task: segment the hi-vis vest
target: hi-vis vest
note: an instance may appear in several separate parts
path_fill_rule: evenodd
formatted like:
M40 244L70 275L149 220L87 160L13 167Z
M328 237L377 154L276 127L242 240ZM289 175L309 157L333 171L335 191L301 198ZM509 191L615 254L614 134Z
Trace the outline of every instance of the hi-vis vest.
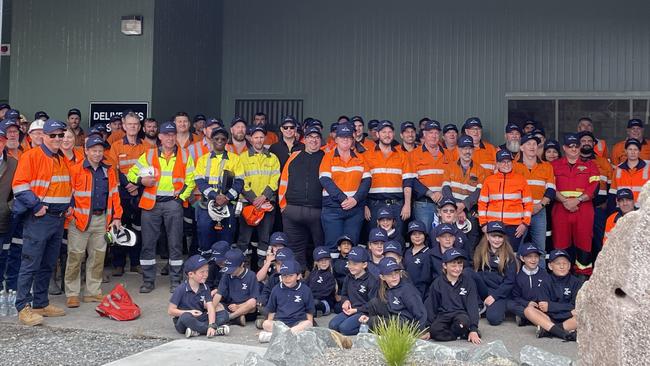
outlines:
M93 177L92 172L83 166L85 159L71 167L72 186L73 190L74 206L73 217L75 220L75 226L82 231L86 231L90 222L91 209L92 203ZM101 166L101 168L108 179L109 192L108 197L106 215L106 225L107 229L113 219L121 219L122 215L122 209L118 189L118 182L116 176L115 170L108 166Z
M154 167L156 184L152 187L145 187L139 205L140 208L149 210L154 207L156 200L156 196L165 196L174 197L178 196L183 192L185 180L185 176L193 171L193 165L188 163L188 154L185 148L177 148L176 156L176 160L172 171L162 171L159 160L159 152L158 148L152 148L147 151L146 156L146 161L149 166ZM158 187L161 176L172 176L173 191L161 190ZM184 207L188 207L187 201L183 203ZM180 152L181 159L177 159Z

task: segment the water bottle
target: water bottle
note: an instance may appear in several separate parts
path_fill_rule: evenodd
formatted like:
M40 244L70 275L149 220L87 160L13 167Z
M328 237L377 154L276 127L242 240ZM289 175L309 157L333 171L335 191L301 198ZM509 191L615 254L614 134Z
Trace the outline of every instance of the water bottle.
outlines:
M8 308L7 299L8 301L7 295L3 289L1 292L0 290L0 316L7 316L8 314Z
M10 290L10 294L7 299L6 304L7 302L8 312L8 316L17 316L18 312L15 305L16 299L16 291L14 290Z
M367 323L363 322L365 323L361 323L359 330L359 333L367 333L369 332L369 328L367 324Z

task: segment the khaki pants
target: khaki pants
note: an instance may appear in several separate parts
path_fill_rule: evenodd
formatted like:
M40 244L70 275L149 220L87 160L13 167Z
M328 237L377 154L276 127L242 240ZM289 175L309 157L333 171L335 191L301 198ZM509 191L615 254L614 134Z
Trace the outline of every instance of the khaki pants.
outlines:
M104 263L107 245L104 239L106 231L106 214L98 216L91 216L88 228L85 232L80 231L75 225L75 220L71 221L68 232L68 254L65 277L65 292L67 297L75 296L79 296L81 289L80 277L81 265L87 252L86 267L86 283L84 296L93 296L101 294L101 287Z

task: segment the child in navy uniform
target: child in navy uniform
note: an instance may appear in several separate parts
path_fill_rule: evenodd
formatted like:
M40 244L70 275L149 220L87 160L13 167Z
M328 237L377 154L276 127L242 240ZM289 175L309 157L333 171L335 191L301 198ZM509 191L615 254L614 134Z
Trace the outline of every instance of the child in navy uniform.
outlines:
M398 242L404 247L404 239L401 232L397 231L395 218L393 214L387 207L383 207L378 210L377 215L377 227L382 229L386 232L387 236L387 241L393 240Z
M334 309L337 302L336 297L337 288L336 283L331 265L331 258L329 250L322 246L314 249L313 254L314 266L313 270L305 281L311 290L315 301L315 306L316 312L313 314L317 316L319 310L323 316L329 315Z
M292 333L296 334L304 330L313 326L313 315L315 308L312 293L309 287L305 284L299 281L300 265L294 260L288 260L283 263L279 270L281 277L281 283L275 286L272 291L266 309L268 313L268 317L263 323L263 330L259 335L259 341L262 343L269 342L273 331L273 321L278 321L282 322L291 328Z
M351 250L354 244L349 236L343 235L337 239L337 246L339 253L338 257L334 259L333 264L333 269L338 288L340 293L345 279L349 273L347 266L347 258L348 254Z
M335 316L329 323L329 328L348 336L358 334L360 325L359 318L363 315L363 311L367 303L376 296L379 284L378 278L366 271L367 269L368 254L366 249L358 246L351 249L348 255L348 266L350 273L344 282L341 292L342 302L342 312Z
M518 267L518 263L505 233L503 222L492 221L487 224L487 233L481 240L476 248L474 255L474 268L475 272L471 272L474 277L479 295L482 300L486 310L486 317L490 325L499 325L505 319L506 303L511 293Z
M274 255L274 261L273 270L264 283L257 299L258 316L255 322L255 324L258 329L262 329L263 322L266 318L265 308L273 288L280 283L280 275L278 271L284 261L295 260L293 251L289 247L284 247L277 250Z
M212 298L210 295L210 290L205 283L208 277L209 269L208 261L200 255L195 255L187 259L184 266L188 277L186 281L177 287L171 297L168 307L168 314L173 318L174 326L179 333L184 334L188 337L204 334L210 337L217 335L227 335L229 332L229 327L225 324L228 320L227 312L221 311L215 314L215 310L212 304Z
M275 270L275 266L273 264L275 260L275 256L278 250L285 247L288 241L288 238L286 234L282 232L274 232L269 239L269 246L270 250L266 257L262 266L256 273L257 280L260 282L264 282L267 278L273 274Z
M433 229L437 228L438 225L445 223L450 224L454 230L454 235L456 238L456 248L462 247L465 252L470 256L471 252L465 249L470 249L470 242L467 235L456 225L458 214L458 207L456 201L451 197L444 197L438 205L438 213L439 221L437 225L434 225ZM471 261L471 257L467 259Z
M410 246L404 254L403 263L405 270L422 297L424 299L428 289L432 281L435 276L433 272L433 265L431 253L427 240L427 236L424 225L421 221L415 221L408 223L408 234Z
M480 344L481 340L478 331L479 320L477 291L474 281L467 273L463 273L466 256L462 251L452 248L444 253L442 261L444 274L433 281L425 305L428 312L428 319L430 323L430 335L432 339L439 341L450 341L458 339L466 339L475 344Z
M537 307L529 306L524 310L525 317L533 324L538 326L537 333L538 338L554 336L569 341L575 341L577 326L575 308L575 302L577 294L582 285L582 281L569 273L571 268L570 258L567 252L563 250L555 250L550 253L548 265L552 272L550 279L543 286L543 293Z
M209 263L209 274L208 279L206 283L210 289L214 289L218 287L220 280L222 276L221 269L225 260L225 254L231 247L229 243L225 241L218 241L212 245L211 250L211 257Z
M377 277L379 277L379 271L378 264L380 260L384 257L383 252L384 243L388 240L385 230L378 228L372 228L369 234L369 238L368 249L370 254L368 264L368 271Z
M383 251L385 257L389 257L394 259L398 264L401 264L403 257L402 258L403 252L402 245L397 241L393 240L389 240L384 244Z
M510 299L507 300L507 310L515 315L516 323L520 326L530 324L526 318L524 312L525 308L529 306L538 308L538 304L543 294L543 287L545 283L549 281L549 276L547 271L539 266L540 257L545 253L530 242L520 246L518 255L520 259L524 264L516 276Z
M243 252L238 249L230 249L225 255L224 267L222 269L223 274L217 290L212 290L213 302L217 312L226 309L229 314L229 320L237 323L238 325L245 326L247 320L254 320L256 316L256 311L257 299L259 292L259 284L254 273L245 267L245 258Z
M392 316L396 316L402 322L409 321L415 323L417 327L422 333L421 338L425 340L429 338L429 332L424 332L427 322L427 315L424 305L417 289L408 281L402 280L402 266L392 258L385 257L379 262L380 277L381 281L377 297L370 301L359 320L362 323L367 323L372 330L376 327L380 318L385 320Z
M435 275L440 276L444 275L443 266L443 254L448 250L454 248L463 252L464 253L468 253L465 247L461 244L456 235L458 234L457 229L454 224L442 223L433 230L433 243L431 251L433 271ZM472 263L469 259L466 262L466 270L468 270Z

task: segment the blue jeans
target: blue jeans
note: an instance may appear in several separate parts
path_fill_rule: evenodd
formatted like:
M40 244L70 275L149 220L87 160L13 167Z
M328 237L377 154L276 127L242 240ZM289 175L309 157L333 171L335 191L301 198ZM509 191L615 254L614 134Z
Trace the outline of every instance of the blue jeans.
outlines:
M437 214L437 210L438 208L436 204L430 202L418 201L413 202L413 218L422 222L427 230L427 234L431 233L433 226L434 221Z
M345 313L341 312L331 319L329 326L330 329L337 331L343 335L350 336L358 334L360 326L359 318L363 315L360 311L350 316L346 315Z
M528 235L530 242L534 244L538 248L545 253L546 239L546 227L547 223L546 218L546 210L543 208L536 214L531 217L531 223L528 229ZM545 269L546 267L545 254L540 257L539 268Z
M321 222L324 234L324 245L333 253L337 252L336 240L344 234L350 236L354 245L360 244L359 239L360 232L364 219L364 208L365 203L362 203L349 210L344 210L341 208L323 207L321 211Z
M234 214L235 211L233 206L229 204L228 206L231 214L229 218L223 219L221 220L222 229L218 231L214 228L216 223L209 215L207 210L197 206L195 214L196 214L196 222L198 237L198 247L200 251L204 252L210 249L215 242L223 240L233 244L235 235L237 228L237 219Z
M63 233L64 218L46 214L42 217L28 216L24 222L22 260L18 277L16 307L19 312L28 304L33 301L32 308L42 308L49 305L48 290L49 282L59 256Z

